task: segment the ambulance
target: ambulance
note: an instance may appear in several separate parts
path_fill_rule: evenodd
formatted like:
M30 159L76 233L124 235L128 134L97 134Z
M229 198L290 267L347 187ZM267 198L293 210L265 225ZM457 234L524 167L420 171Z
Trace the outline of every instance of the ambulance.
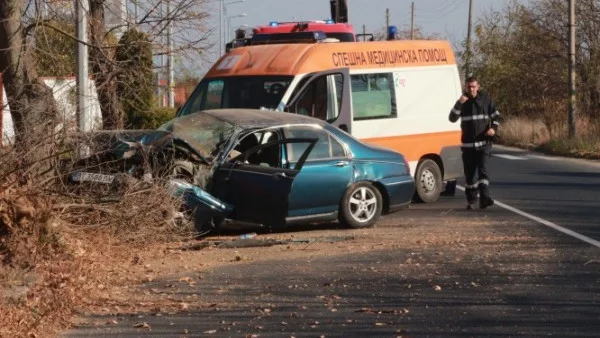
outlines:
M455 58L449 42L432 40L393 40L395 41L270 44L235 48L220 58L206 74L176 115L181 116L201 110L221 108L253 108L274 110L274 113L291 113L302 114L325 120L366 143L389 148L404 154L408 160L416 183L415 201L430 203L438 200L445 187L454 185L456 178L462 175L460 143L460 124L449 123L448 114L461 93L461 83Z

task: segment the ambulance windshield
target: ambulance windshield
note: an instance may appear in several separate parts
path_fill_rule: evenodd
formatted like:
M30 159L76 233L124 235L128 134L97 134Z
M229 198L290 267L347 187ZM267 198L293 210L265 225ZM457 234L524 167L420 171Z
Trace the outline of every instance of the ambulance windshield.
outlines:
M276 109L293 78L292 76L238 76L236 77L208 78L203 79L198 85L178 114L178 116L187 115L201 110L227 108L233 108Z

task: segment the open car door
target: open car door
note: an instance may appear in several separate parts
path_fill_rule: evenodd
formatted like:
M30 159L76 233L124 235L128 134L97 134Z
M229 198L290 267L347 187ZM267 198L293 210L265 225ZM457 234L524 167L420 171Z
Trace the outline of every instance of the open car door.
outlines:
M315 117L328 122L351 134L352 121L353 117L350 97L351 93L350 76L348 68L339 68L331 70L320 72L311 73L301 80L291 96L284 110L288 112Z
M213 186L211 190L214 196L224 202L233 205L233 211L230 216L232 220L259 224L275 227L284 225L288 210L288 200L294 179L301 169L318 139L298 138L278 140L259 145L248 150L229 161L222 164L213 177ZM283 158L285 146L290 143L306 143L306 149L292 168L287 167ZM261 161L261 154L275 152L279 153L278 162L271 165Z

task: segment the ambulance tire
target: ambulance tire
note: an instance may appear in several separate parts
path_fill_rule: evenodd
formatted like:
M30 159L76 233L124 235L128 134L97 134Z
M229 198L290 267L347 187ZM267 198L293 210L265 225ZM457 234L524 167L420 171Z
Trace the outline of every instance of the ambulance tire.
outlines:
M416 170L415 177L415 202L430 203L437 201L441 194L443 184L441 171L437 163L431 159L425 159L421 161Z

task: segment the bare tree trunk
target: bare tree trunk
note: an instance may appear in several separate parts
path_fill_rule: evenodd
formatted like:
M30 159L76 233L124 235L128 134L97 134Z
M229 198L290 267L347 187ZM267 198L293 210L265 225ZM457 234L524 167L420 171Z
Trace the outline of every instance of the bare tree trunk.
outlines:
M39 79L32 58L33 47L26 44L27 39L22 18L24 6L23 0L5 0L0 2L0 67L15 128L15 144L17 151L21 154L20 161L28 166L51 154L53 142L52 134L57 123L58 113L52 90Z
M103 48L105 35L104 16L104 4L105 0L90 0L90 40L92 47L90 50L90 58L92 65L93 75L97 90L103 118L103 129L121 129L124 125L124 119L122 110L119 104L117 93L117 79L116 75L117 71L113 58L113 53L109 53Z

